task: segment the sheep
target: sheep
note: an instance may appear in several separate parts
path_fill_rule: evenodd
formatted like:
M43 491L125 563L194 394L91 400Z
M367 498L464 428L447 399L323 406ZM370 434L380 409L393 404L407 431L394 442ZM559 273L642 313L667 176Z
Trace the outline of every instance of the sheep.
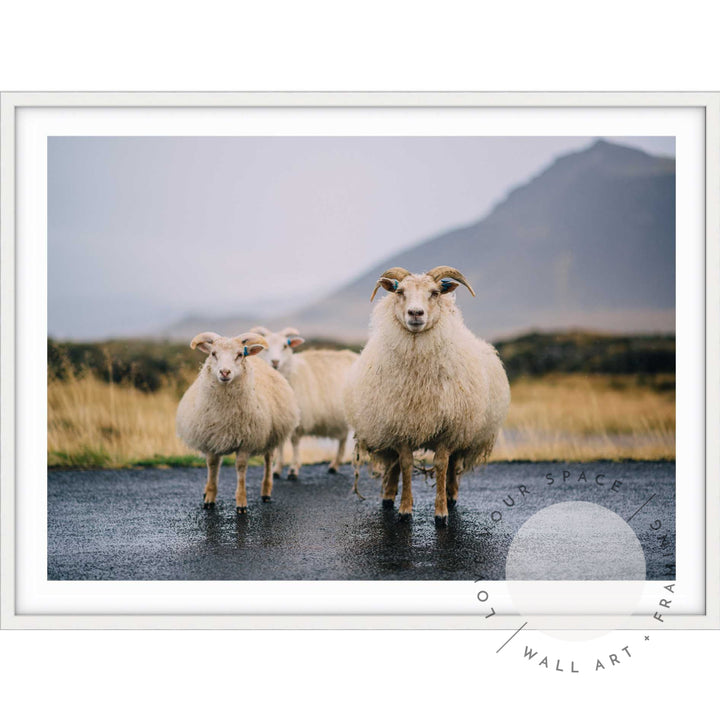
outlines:
M229 339L213 332L204 332L194 337L190 344L208 355L196 379L183 396L176 411L176 434L189 446L205 454L208 472L203 496L204 508L214 508L217 492L221 457L236 452L237 487L236 492L236 512L243 515L248 511L245 479L250 455L260 454L264 455L265 467L261 488L261 501L270 503L273 483L271 463L273 451L287 439L299 422L299 411L294 394L286 380L255 355L268 347L263 337L254 333L247 333Z
M504 368L494 347L473 335L465 325L452 293L461 282L474 295L472 288L459 270L446 266L440 266L423 274L413 274L403 268L393 267L381 275L372 293L371 303L380 286L389 292L373 310L369 339L358 360L350 371L344 394L347 417L355 432L358 449L383 463L382 497L384 508L393 508L402 472L402 491L398 517L403 520L411 519L413 501L411 487L413 451L422 449L434 451L434 472L436 480L435 525L447 525L448 509L456 506L461 473L488 459L510 404L510 388Z
M300 471L299 443L302 436L328 437L339 440L335 459L329 464L328 473L336 473L342 461L349 431L344 412L342 392L349 368L358 359L358 354L348 350L310 350L295 355L294 349L305 342L295 328L286 328L278 333L273 333L265 327L255 327L251 331L263 335L269 347L263 356L269 364L287 379L294 391L300 410L300 423L292 436L293 457L287 479L297 479ZM283 465L283 449L281 445L278 452L274 475L279 478Z

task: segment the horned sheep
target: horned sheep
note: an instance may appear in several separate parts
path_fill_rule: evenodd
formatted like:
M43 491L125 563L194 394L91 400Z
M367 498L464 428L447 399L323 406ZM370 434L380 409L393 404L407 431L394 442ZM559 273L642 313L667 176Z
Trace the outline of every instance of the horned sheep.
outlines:
M301 438L307 436L332 438L339 442L334 460L329 465L328 472L336 474L342 461L349 432L343 405L343 388L350 368L359 355L349 350L310 350L295 354L295 349L305 342L296 328L286 328L276 334L263 327L255 327L251 331L261 334L267 342L269 348L261 355L269 364L287 379L294 391L300 410L300 423L291 438L293 453L292 462L288 474L289 479L297 478L301 468L299 446ZM283 461L283 448L279 447L275 469L275 476L282 474Z
M273 451L285 441L299 423L299 412L294 394L287 381L255 355L267 348L267 341L258 334L248 333L232 338L223 337L213 332L205 332L194 337L190 345L208 355L196 379L181 398L176 415L176 433L187 445L205 454L208 472L203 498L205 508L213 507L217 496L219 470L222 457L236 452L237 487L236 492L236 512L241 515L247 512L246 473L250 455L264 455L265 466L261 489L262 502L270 502L273 482L271 465Z
M413 502L411 483L414 451L424 449L434 452L434 472L436 480L435 522L439 527L447 524L448 510L456 505L461 473L488 459L509 406L510 389L502 363L493 347L477 337L465 326L453 293L460 283L476 294L459 270L442 265L424 274L413 274L403 268L391 268L380 276L370 300L382 286L388 293L373 310L369 340L350 373L345 391L345 404L349 422L354 427L359 448L383 463L383 507L392 508L398 491L399 477L402 473L402 490L399 511L400 519L411 518Z

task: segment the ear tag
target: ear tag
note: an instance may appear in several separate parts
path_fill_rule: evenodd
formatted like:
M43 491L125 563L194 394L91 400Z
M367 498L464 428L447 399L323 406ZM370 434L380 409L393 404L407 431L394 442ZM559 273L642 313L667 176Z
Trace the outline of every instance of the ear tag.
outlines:
M247 357L249 353L248 354L248 350L247 346L244 346L243 353L243 357Z
M395 292L397 289L399 284L397 280L394 280L394 284L393 289Z
M451 281L447 280L441 280L441 285L443 292L447 292L452 284Z
M292 340L288 338L286 342L288 346L291 346Z

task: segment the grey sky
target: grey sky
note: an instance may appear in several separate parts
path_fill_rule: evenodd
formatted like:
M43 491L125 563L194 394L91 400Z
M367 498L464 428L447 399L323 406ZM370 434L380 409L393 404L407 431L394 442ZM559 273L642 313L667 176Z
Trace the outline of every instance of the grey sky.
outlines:
M218 316L283 312L332 291L386 256L450 228L480 219L512 188L537 174L559 155L587 146L595 137L431 138L166 137L122 138L61 137L48 140L48 193L49 215L48 262L49 334L59 337L91 338L142 333L193 312ZM656 154L675 155L674 138L608 138Z

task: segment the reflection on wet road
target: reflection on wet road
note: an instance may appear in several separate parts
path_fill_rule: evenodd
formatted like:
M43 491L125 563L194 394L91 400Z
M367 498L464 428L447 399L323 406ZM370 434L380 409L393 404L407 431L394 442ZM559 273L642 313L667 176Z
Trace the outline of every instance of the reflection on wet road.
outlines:
M433 517L434 489L420 476L414 482L415 509L412 523L399 523L396 511L382 510L379 494L379 481L366 477L360 483L366 502L352 494L352 469L345 465L339 475L328 475L326 465L304 467L300 481L276 480L272 504L260 503L261 468L251 468L248 475L249 514L236 517L234 505L234 472L226 466L222 471L216 509L203 510L201 499L205 471L192 468L49 472L48 483L48 580L504 580L506 559L514 535L533 514L556 503L576 501L597 503L628 520L645 553L648 580L675 578L675 463L631 463L560 464L554 463L496 463L463 478L458 506L451 514L447 528L435 529ZM663 535L649 527L660 520ZM613 557L608 552L607 569L612 569Z

